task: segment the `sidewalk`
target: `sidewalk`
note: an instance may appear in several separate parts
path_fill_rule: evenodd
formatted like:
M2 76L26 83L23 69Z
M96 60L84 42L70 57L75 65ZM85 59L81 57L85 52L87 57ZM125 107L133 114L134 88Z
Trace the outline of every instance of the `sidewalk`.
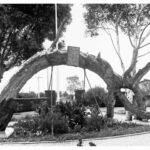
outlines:
M131 121L125 121L125 115L119 114L115 113L117 114L114 114L114 119L115 119L122 122L129 122L130 124L130 122L143 125L150 125L150 120L149 120L146 122L141 121L137 120L134 120L134 119Z

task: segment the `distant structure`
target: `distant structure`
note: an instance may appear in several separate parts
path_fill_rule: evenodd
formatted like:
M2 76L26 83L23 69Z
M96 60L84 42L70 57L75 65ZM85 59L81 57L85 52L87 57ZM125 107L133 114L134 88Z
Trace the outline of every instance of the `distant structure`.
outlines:
M150 80L146 79L142 81L139 83L140 90L141 88L143 95L144 93L144 98L146 106L150 106Z

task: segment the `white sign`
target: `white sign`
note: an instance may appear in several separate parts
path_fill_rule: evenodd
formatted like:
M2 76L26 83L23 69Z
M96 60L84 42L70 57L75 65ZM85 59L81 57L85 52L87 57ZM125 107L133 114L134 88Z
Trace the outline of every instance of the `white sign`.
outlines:
M68 50L66 51L68 51L67 64L67 65L72 66L79 66L79 59L80 49L81 48L77 47L68 46Z

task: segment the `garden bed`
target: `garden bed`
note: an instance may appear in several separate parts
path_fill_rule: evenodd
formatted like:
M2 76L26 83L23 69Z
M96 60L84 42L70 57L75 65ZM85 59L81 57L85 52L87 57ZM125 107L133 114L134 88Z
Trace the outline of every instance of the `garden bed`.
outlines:
M38 135L34 133L30 133L23 135L20 136L12 135L10 138L0 139L0 142L34 142L47 141L51 141L62 142L68 140L77 140L81 138L83 139L94 138L98 138L111 137L121 135L125 135L139 133L146 132L150 131L150 126L146 126L140 125L133 123L124 123L118 122L116 127L114 124L113 127L109 127L102 129L98 132L99 131L95 131L85 132L81 130L80 132L72 133L60 134L56 134L53 136L49 133L46 134L44 133L40 135Z
M108 119L107 117L99 115L99 111L95 107L91 108L91 112L90 117L85 113L85 109L84 106L77 105L75 104L73 105L69 103L64 104L59 104L58 106L53 109L53 113L51 113L51 108L45 109L47 107L42 105L41 114L31 115L24 115L21 119L19 118L13 118L13 119L18 122L14 125L14 133L11 137L3 139L0 139L0 142L30 142L51 141L62 142L68 140L76 140L82 138L82 139L95 138L99 138L116 136L120 135L133 134L137 133L150 131L150 126L135 124L137 123L131 123L123 122L116 120L112 119ZM53 128L54 136L51 135L52 123L53 122ZM53 121L52 120L53 117Z

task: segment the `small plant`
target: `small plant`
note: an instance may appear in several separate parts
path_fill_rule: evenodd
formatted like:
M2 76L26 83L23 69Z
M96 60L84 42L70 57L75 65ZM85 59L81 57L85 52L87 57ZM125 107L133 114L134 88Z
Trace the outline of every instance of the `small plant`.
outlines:
M69 127L72 129L74 129L76 125L82 126L80 127L82 128L84 126L86 117L85 108L83 105L80 105L76 103L72 103L66 102L68 103L63 104L65 103L61 103L56 106L58 111L64 116L67 118L68 118L69 123Z
M91 117L87 117L86 120L86 126L88 131L99 131L106 126L105 121L106 118L102 116L99 115L99 110L98 112L97 108L92 108L91 113Z

